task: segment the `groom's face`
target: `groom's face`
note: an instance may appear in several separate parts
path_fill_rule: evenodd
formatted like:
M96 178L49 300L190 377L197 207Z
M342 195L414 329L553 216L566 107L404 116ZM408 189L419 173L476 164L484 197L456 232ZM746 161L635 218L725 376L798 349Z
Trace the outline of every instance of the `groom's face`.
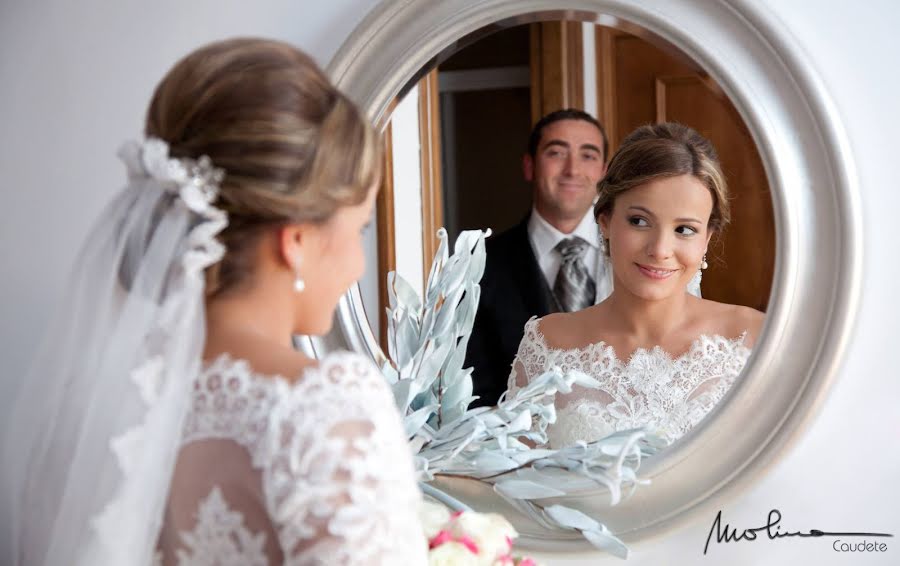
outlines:
M542 217L555 226L580 221L591 207L596 196L596 188L606 169L602 134L596 126L584 120L565 119L551 123L544 127L534 156L526 155L524 159L524 177L533 184L535 207Z

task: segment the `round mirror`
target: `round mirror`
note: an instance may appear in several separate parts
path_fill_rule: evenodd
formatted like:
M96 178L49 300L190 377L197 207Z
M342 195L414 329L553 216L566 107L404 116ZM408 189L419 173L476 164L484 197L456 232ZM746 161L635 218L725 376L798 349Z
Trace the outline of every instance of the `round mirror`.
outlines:
M733 0L713 5L702 0L647 1L638 6L626 1L465 1L451 5L421 1L383 3L365 19L333 60L329 70L339 86L354 97L386 133L386 178L371 241L379 256L378 268L343 300L334 333L309 345L315 350L345 345L370 354L380 363L385 271L395 269L411 282L422 282L437 244L432 235L443 224L453 236L463 229L490 227L496 234L523 225L531 211L533 188L525 179L522 163L533 123L552 110L573 107L597 116L606 133L607 158L633 128L648 122L679 121L705 134L717 148L732 194L733 221L721 240L710 245L710 266L700 287L704 297L766 311L766 325L741 376L719 405L695 428L641 467L640 475L651 480L626 501L610 509L601 490L590 490L564 502L600 518L626 542L672 527L677 520L731 496L774 460L813 414L831 380L844 347L858 293L861 261L858 210L851 166L841 129L826 94L774 19L748 2ZM512 518L526 541L546 549L584 546L574 538L548 531L504 504L485 483L439 479L440 486L476 508L500 510ZM505 384L507 375L475 372L473 381Z

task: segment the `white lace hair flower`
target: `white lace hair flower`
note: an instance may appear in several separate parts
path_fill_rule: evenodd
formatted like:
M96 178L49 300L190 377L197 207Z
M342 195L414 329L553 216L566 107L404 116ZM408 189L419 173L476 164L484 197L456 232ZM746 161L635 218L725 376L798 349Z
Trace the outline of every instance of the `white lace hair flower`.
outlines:
M225 170L214 167L208 156L203 156L196 160L188 158L169 158L169 145L161 139L150 137L141 142L133 141L126 142L119 151L119 156L126 163L129 179L144 178L153 178L166 191L178 194L190 209L202 214L219 194L219 186L225 175Z
M193 227L188 236L188 248L183 257L183 265L195 274L223 257L225 249L215 238L228 224L227 214L212 204L218 196L220 185L225 175L225 170L214 167L208 156L203 156L196 160L188 158L170 158L168 145L165 141L150 137L141 142L131 141L124 143L118 154L126 165L129 181L152 179L164 191L177 195L187 208L204 220Z

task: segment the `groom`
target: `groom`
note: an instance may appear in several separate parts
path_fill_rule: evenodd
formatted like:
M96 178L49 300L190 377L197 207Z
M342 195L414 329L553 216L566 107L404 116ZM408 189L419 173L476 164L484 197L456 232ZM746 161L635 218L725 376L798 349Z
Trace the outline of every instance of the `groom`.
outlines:
M600 246L599 230L592 213L597 184L605 173L608 143L603 127L594 117L580 110L566 109L550 113L537 122L530 135L527 154L523 158L524 178L532 184L533 204L531 212L517 226L486 240L487 262L481 285L481 298L467 352L465 367L473 366L473 393L480 397L472 406L494 405L506 389L512 363L523 335L523 327L531 316L541 317L552 312L579 310L604 300L611 290L611 279Z

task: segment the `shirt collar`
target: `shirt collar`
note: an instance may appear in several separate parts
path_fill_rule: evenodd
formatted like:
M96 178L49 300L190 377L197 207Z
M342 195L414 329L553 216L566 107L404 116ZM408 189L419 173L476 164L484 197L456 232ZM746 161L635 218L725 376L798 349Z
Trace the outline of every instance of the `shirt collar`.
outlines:
M537 257L542 257L553 250L561 240L574 236L584 239L592 247L598 249L600 244L599 229L593 215L593 208L589 209L576 228L571 234L564 234L553 226L536 211L533 207L528 224L528 232L531 237Z

